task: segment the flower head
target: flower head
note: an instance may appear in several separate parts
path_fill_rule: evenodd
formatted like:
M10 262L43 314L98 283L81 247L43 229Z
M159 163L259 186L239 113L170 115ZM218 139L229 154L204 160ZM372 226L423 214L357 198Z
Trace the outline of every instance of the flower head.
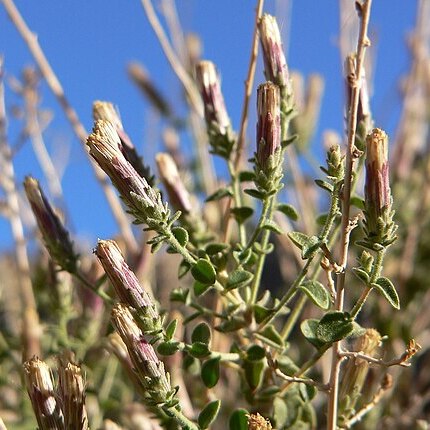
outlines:
M73 245L70 239L68 232L64 227L58 216L53 209L43 192L37 180L29 176L24 180L24 186L25 192L45 244L51 256L56 263L64 269L70 272L75 271L77 256L73 249Z

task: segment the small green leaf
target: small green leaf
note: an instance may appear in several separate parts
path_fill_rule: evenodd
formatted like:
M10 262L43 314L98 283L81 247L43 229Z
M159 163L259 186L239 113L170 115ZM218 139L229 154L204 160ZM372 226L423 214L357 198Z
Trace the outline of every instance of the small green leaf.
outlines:
M302 250L304 245L309 242L310 237L303 233L294 231L288 233L288 236L297 247L301 250Z
M316 185L317 185L321 188L331 193L333 192L333 185L325 181L320 179L316 179L315 181Z
M317 329L319 322L319 320L315 319L307 319L302 322L300 326L302 333L307 340L314 346L318 349L324 345L324 344L325 343L318 339L317 333Z
M189 238L188 231L181 227L173 227L171 231L172 231L172 233L181 246L185 247L188 242Z
M203 284L197 281L195 281L193 285L194 294L198 297L204 295L211 287L211 285L209 285Z
M231 189L227 188L221 188L206 198L206 202L216 201L221 199L225 197L232 197L233 195Z
M214 268L212 264L205 259L201 258L191 267L191 273L195 280L205 285L211 285L215 283L216 279L216 273Z
M247 410L243 409L236 409L232 414L230 417L229 422L229 430L248 430L248 416L249 412Z
M302 257L303 259L307 259L313 256L315 252L320 248L321 243L320 239L316 236L313 236L309 237L309 242L305 243L302 249Z
M263 306L258 305L254 305L253 310L254 308L254 316L257 324L259 324L270 315L273 313L273 310L267 308Z
M245 378L250 388L254 390L259 387L262 382L264 376L265 360L261 359L262 360L255 360L253 361L245 359L242 367L245 373Z
M275 221L271 220L267 220L262 226L261 228L264 229L266 229L273 232L281 235L285 233L283 231L282 229Z
M245 320L241 317L233 316L234 317L229 317L229 319L225 321L224 321L219 325L215 328L219 331L224 333L233 332L247 326L247 324Z
M170 294L170 300L174 302L180 302L185 304L186 303L189 292L189 290L187 289L180 288L176 288L172 290Z
M207 357L210 353L209 349L207 344L202 342L194 342L188 350L190 354L194 357L198 358L202 358Z
M187 274L191 267L190 264L183 260L180 264L178 270L178 278L180 279Z
M299 215L297 211L293 206L288 204L283 204L281 203L277 205L277 210L281 212L289 218L294 221L296 221L299 219Z
M255 173L252 171L241 171L239 174L239 181L242 182L249 182L254 181L255 177Z
M221 402L220 400L216 400L211 402L207 404L203 410L200 413L198 417L198 424L201 430L202 429L207 429L215 420L218 414L220 409Z
M273 325L267 325L261 333L259 333L258 337L264 342L268 343L267 340L275 346L278 347L282 347L284 346L284 342L282 338Z
M398 294L392 282L386 277L381 277L377 279L376 283L372 284L372 288L373 287L378 290L378 292L382 294L392 306L396 309L400 309L400 303L399 299Z
M325 310L329 309L330 305L330 296L328 292L324 286L320 282L312 280L310 280L301 284L298 289L302 291L319 307Z
M207 246L205 250L208 255L213 255L226 251L229 247L229 245L224 243L212 243Z
M201 375L203 382L207 388L211 388L215 386L219 380L220 372L220 357L216 357L206 361L202 364Z
M168 325L165 330L165 336L167 340L171 340L173 337L175 333L177 327L178 321L177 319L173 319Z
M363 210L365 209L365 205L364 200L357 196L352 196L350 200L350 204L353 206L357 207L358 209Z
M192 342L200 342L204 343L208 345L210 343L211 337L211 331L209 327L205 322L200 322L194 329L192 333L191 338Z
M325 314L319 322L316 331L317 337L321 342L328 343L332 343L340 340L346 337L354 330L354 326L352 321L348 313L345 312L336 311Z
M169 341L167 342L162 342L158 345L157 350L159 354L166 356L172 355L179 351L179 344L181 343L174 341Z
M266 197L266 195L262 192L256 189L245 189L244 192L252 197L260 200L264 200Z
M364 283L367 285L369 282L369 274L364 270L361 268L355 267L353 268L352 269L353 273Z
M230 290L246 286L252 280L253 276L254 275L250 272L245 270L236 269L238 270L236 270L229 274L228 279L226 285L226 289Z
M266 355L264 348L258 345L251 345L247 350L247 354L246 359L252 361L259 361L264 359Z
M234 216L234 217L239 224L242 224L247 219L253 215L254 210L250 207L245 206L243 207L238 207L230 209L230 211Z

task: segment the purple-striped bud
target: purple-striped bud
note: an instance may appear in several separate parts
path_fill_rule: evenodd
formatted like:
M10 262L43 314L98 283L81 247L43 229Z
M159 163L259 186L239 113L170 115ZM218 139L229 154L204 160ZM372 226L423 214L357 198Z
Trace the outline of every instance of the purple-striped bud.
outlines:
M75 271L77 256L73 250L73 246L68 233L44 194L37 180L31 177L26 177L24 184L25 192L45 244L53 260L66 271L71 272Z
M257 146L256 157L259 168L265 172L268 172L278 165L278 158L281 148L281 134L280 111L280 92L278 86L270 82L266 82L258 87L257 92L257 123L256 142Z
M189 214L192 210L192 206L190 196L179 174L176 164L171 156L166 153L158 153L156 156L156 161L160 177L163 183L169 197L169 201L175 210L179 210L185 214Z
M171 388L168 376L166 374L163 363L159 360L152 346L144 338L142 332L134 320L132 315L125 305L117 304L112 310L112 321L116 330L125 344L134 367L140 382L145 389L152 400L158 403L165 402L168 400L171 394Z
M260 39L262 48L264 63L264 71L266 79L273 82L280 87L282 93L284 96L284 91L288 96L291 92L291 85L288 68L283 48L282 42L278 25L275 17L264 13L259 23Z
M54 389L54 384L51 372L47 364L36 357L35 357L24 363L24 377L27 389L38 424L40 430L65 430L64 417Z
M139 174L151 183L152 179L150 173L149 168L144 165L135 148L130 138L124 130L122 122L119 113L112 103L104 101L95 101L93 104L93 117L94 121L103 120L110 122L114 127L121 141L120 149L126 159L135 169Z
M61 399L61 403L65 419L65 429L88 430L89 428L87 413L85 405L85 381L82 375L81 368L72 362L69 354L64 354L59 360L59 394Z
M200 61L196 67L196 78L203 101L205 118L209 133L212 133L220 135L225 135L229 132L231 125L225 106L224 99L221 90L219 79L214 64L209 61Z
M121 196L134 215L141 220L146 222L148 218L157 219L164 219L168 217L168 211L167 207L163 205L160 194L153 189L148 183L145 178L141 177L130 163L126 159L121 151L121 141L117 133L113 124L104 120L96 121L92 132L87 139L90 154L109 177L119 192Z
M117 244L111 240L99 240L94 252L102 265L104 270L109 278L121 302L130 306L138 312L141 317L150 319L146 322L153 327L146 327L146 330L154 330L159 318L158 313L149 295L141 286L136 276L126 263Z

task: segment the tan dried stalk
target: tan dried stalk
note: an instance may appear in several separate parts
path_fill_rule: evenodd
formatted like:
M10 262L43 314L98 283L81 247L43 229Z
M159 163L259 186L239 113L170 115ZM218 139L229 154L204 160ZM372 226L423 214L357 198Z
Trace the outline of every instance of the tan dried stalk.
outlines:
M365 0L360 5L360 27L357 50L355 78L352 84L352 89L350 109L348 113L348 144L346 153L345 170L345 175L342 199L342 210L340 247L340 266L344 269L338 276L336 286L336 297L335 308L339 311L343 311L344 301L345 270L347 265L349 242L349 236L351 231L350 220L350 205L352 178L354 167L354 161L355 143L360 90L362 82L362 70L364 66L365 50L370 44L367 32L369 23L372 0ZM330 389L329 393L327 427L328 430L335 430L337 426L338 410L339 379L341 360L339 354L341 342L337 342L333 345L332 352L332 360L329 385Z

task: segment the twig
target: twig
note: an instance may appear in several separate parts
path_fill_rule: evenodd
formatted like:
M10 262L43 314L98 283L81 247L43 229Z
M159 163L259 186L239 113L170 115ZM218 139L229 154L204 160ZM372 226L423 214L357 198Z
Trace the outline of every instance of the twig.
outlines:
M275 374L284 380L293 383L302 383L308 385L317 387L318 389L322 391L326 391L327 390L327 386L318 382L308 378L304 378L293 376L289 376L283 373L280 369L276 369Z
M234 170L238 170L245 144L245 138L248 121L248 117L249 103L252 92L254 80L258 50L258 43L259 39L258 24L261 18L264 2L264 0L258 0L256 11L255 25L251 52L247 77L245 83L245 91L240 126L240 130L237 138L235 159L234 160Z
M41 331L33 289L30 274L30 266L27 251L23 225L20 215L18 192L16 188L14 168L12 161L10 148L7 142L6 127L6 116L4 96L3 73L3 60L0 58L0 169L3 173L2 183L9 212L9 219L13 237L15 244L15 252L18 271L18 276L23 305L22 309L23 315L22 335L23 337L23 356L24 360L31 358L34 354L40 354L40 339Z
M50 65L39 44L36 35L29 29L12 0L1 0L8 15L27 45L42 74L51 90L57 99L71 125L73 130L80 141L85 145L87 133L78 116L66 97L62 86ZM117 196L108 182L106 177L91 159L91 165L93 166L97 180L102 188L122 235L130 249L134 252L138 250L138 245L131 229L129 221L125 213Z
M357 49L355 78L352 84L351 104L348 119L348 145L346 153L346 163L343 196L340 247L341 245L340 266L345 270L337 277L336 296L336 310L343 311L344 297L345 271L348 256L350 213L350 205L352 177L354 162L355 142L358 110L360 90L362 81L361 79L366 47L370 44L367 33L369 22L371 6L372 0L365 0L360 6L360 28ZM333 346L332 360L329 386L330 384L330 392L328 406L327 430L335 430L337 425L340 363L339 356L340 342L336 342Z

